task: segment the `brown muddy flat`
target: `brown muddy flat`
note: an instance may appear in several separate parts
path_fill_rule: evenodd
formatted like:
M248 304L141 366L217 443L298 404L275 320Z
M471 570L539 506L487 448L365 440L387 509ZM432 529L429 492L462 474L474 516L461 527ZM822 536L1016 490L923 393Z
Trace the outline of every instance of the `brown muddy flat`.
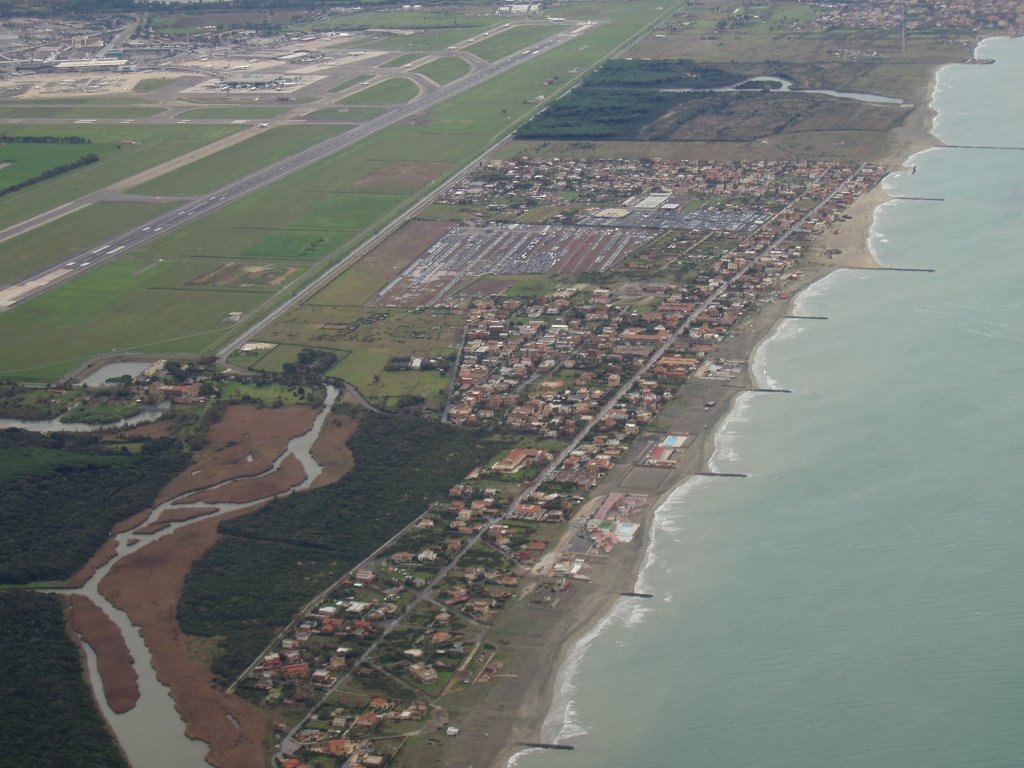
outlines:
M199 492L182 500L187 503L199 502L216 503L244 503L281 494L305 480L306 474L299 460L293 456L288 456L277 470L265 475L241 478L224 486Z
M139 626L151 653L158 678L170 688L178 710L187 724L186 735L207 742L212 750L207 760L219 768L247 768L264 765L267 748L267 721L259 711L239 698L226 695L213 686L211 674L206 664L193 658L189 652L190 638L179 629L175 616L186 576L195 561L219 539L216 529L218 521L242 514L244 511L189 525L119 561L100 585L102 592L114 605L126 611L133 623Z
M283 453L290 439L309 431L319 409L302 406L274 408L261 408L249 405L237 405L228 408L221 421L210 428L205 446L193 455L194 463L164 488L159 498L158 503L191 491L202 489L230 479L256 475L269 470L277 457Z
M137 675L133 665L133 658L121 632L111 619L87 595L70 595L69 625L95 652L104 695L110 708L117 713L123 713L133 708L139 699L140 693Z

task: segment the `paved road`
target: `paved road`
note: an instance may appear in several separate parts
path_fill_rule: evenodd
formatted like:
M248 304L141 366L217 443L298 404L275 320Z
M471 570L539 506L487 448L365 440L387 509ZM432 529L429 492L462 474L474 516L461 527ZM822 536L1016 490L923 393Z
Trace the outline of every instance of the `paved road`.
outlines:
M512 69L522 63L571 39L583 28L568 28L525 51L520 51L398 107L343 134L326 140L246 176L210 194L188 202L176 209L77 254L57 265L24 279L0 296L0 311L24 302L93 268L116 256L232 203L241 198L347 148L386 128L458 95Z

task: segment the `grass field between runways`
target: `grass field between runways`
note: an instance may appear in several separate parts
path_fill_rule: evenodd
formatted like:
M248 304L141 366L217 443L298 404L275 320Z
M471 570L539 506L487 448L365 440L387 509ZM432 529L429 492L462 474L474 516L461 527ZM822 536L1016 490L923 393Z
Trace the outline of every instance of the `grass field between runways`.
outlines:
M89 144L77 146L83 153L94 153L101 157L99 161L3 197L0 207L0 228L4 228L78 198L238 132L243 127L236 125L64 125L19 123L5 126L4 130L8 135L25 136L78 136L90 140Z

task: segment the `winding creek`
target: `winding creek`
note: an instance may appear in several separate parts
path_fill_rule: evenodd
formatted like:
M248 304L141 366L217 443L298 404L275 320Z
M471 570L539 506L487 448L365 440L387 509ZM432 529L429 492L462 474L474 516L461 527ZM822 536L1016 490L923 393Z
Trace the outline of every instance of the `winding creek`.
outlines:
M138 628L133 625L127 614L110 603L100 591L100 584L113 567L124 558L186 526L244 508L249 508L309 487L323 471L310 452L339 394L336 388L328 386L325 400L309 431L292 439L270 469L255 477L267 475L277 470L288 457L295 456L307 474L302 482L282 493L242 503L206 503L184 502L197 491L191 490L154 507L144 522L130 530L116 535L116 555L98 569L81 588L56 592L86 595L109 616L120 630L133 657L140 693L139 702L130 710L119 715L110 709L103 692L96 656L85 642L88 676L101 711L114 732L133 768L197 768L206 765L207 744L186 737L184 724L177 711L169 690L157 679L148 648ZM141 535L138 531L156 522L164 511L175 507L208 510L187 520L174 522L155 532ZM227 480L203 490L222 487L237 480Z
M57 432L88 432L121 429L157 420L169 411L171 405L170 401L164 401L155 405L142 407L141 412L131 417L108 423L92 424L77 422L60 422L60 417L46 420L31 420L11 418L0 418L0 429L7 429L14 428L37 433L47 434Z

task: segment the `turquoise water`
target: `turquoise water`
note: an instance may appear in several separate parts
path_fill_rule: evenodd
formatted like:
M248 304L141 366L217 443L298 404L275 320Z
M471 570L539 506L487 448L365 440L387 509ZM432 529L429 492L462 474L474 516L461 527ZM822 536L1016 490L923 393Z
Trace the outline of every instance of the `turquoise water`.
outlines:
M657 595L650 601L620 601L607 620L580 645L559 680L560 695L548 720L546 737L572 742L577 751L520 754L516 768L601 768L634 764L657 768L810 768L1016 766L1024 764L1024 399L1024 151L942 148L915 155L916 172L886 179L893 195L946 198L944 202L893 201L878 210L871 243L883 264L934 268L935 274L848 271L833 274L800 296L800 312L831 317L827 322L789 321L759 350L754 363L763 382L794 390L791 396L744 394L718 435L713 467L718 471L750 473L748 480L697 479L682 486L660 510L640 587ZM941 71L935 93L936 134L950 144L1024 146L1024 39L985 41L977 55L998 60L993 66L951 66Z

